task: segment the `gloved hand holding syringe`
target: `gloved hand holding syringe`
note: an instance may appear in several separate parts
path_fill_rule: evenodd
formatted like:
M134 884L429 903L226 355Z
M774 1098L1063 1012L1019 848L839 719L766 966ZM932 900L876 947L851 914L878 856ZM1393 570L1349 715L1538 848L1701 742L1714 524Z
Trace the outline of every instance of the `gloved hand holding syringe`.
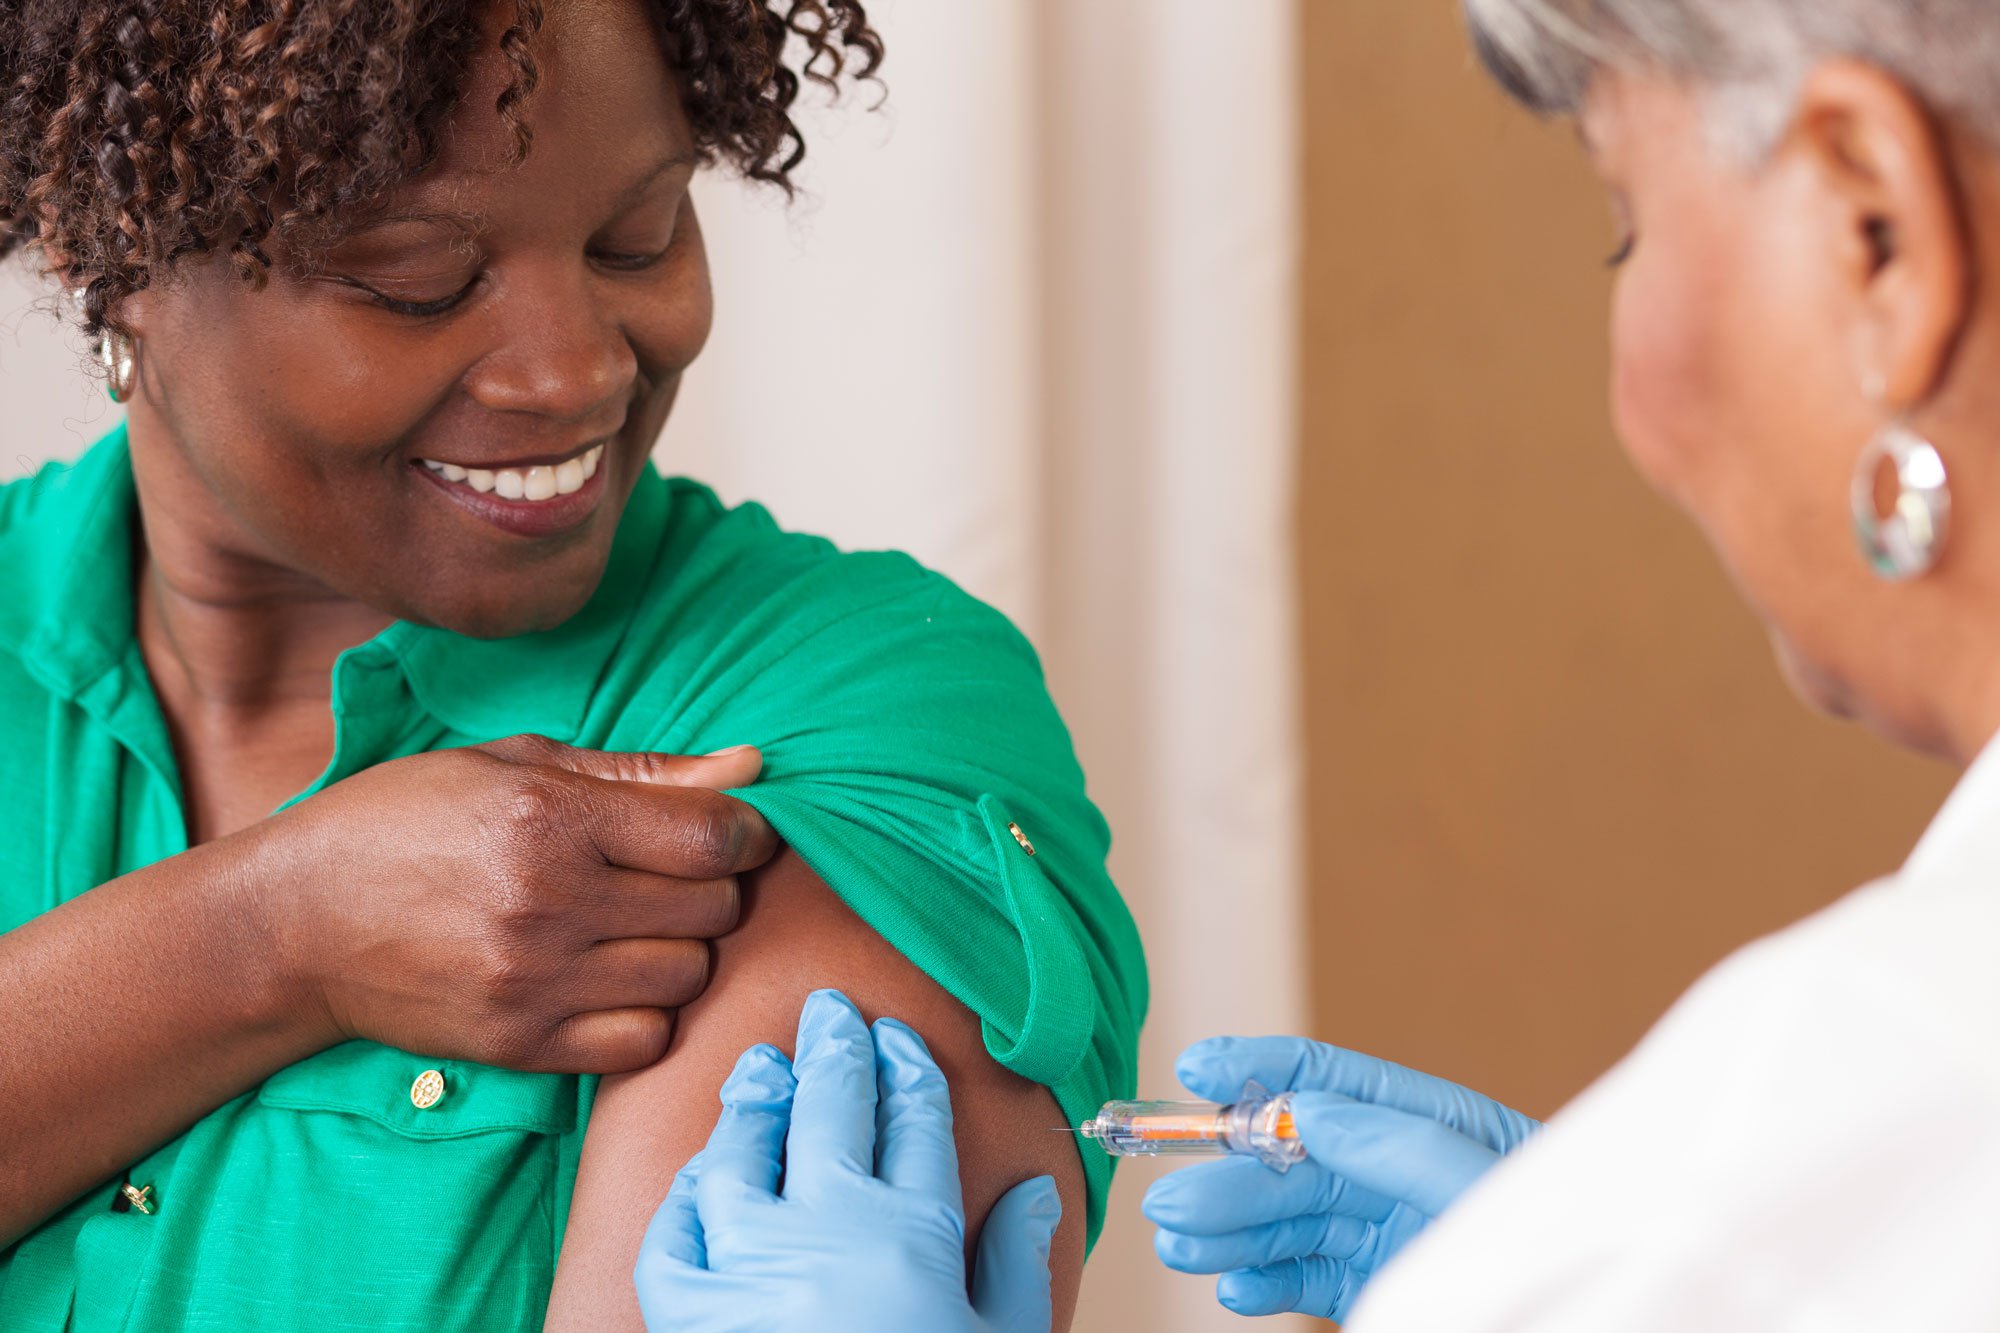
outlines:
M1220 1038L1198 1044L1182 1054L1175 1071L1191 1092L1218 1102L1113 1104L1086 1128L1087 1136L1118 1156L1153 1152L1226 1156L1226 1160L1197 1163L1151 1183L1142 1210L1160 1228L1155 1249L1166 1266L1185 1272L1219 1274L1218 1299L1237 1313L1259 1315L1295 1310L1343 1321L1366 1282L1466 1188L1539 1129L1537 1122L1466 1088L1349 1050L1294 1038ZM1259 1084L1287 1089L1271 1096Z

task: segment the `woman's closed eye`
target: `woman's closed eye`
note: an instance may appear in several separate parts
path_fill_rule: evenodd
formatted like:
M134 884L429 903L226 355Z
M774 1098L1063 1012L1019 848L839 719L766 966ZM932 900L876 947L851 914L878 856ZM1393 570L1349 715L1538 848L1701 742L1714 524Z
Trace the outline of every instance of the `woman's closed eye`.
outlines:
M1614 269L1624 266L1631 258L1635 250L1637 239L1635 234L1627 232L1615 250L1606 261L1607 267Z
M614 251L595 251L592 255L593 262L603 267L622 272L636 272L654 267L666 258L672 249L671 244L665 248L648 253L629 253Z
M462 303L477 285L481 275L475 273L456 288L434 298L413 294L395 295L352 277L341 276L337 280L361 291L375 304L400 315L415 318L435 317L447 313Z

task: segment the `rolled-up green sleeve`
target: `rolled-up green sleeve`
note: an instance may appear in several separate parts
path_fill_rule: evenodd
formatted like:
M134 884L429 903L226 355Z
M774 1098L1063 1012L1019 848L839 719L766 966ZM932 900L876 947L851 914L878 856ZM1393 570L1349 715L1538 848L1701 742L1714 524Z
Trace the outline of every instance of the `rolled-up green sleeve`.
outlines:
M669 719L643 742L644 748L697 753L735 744L757 744L766 753L765 777L741 793L869 925L981 1018L987 1049L1000 1064L1051 1088L1067 1116L1081 1121L1109 1098L1132 1096L1146 993L1145 965L1136 928L1106 870L1110 831L1086 794L1085 780L1033 649L1005 617L903 555L839 553L817 539L786 536L754 505L701 526L700 542L672 556L676 573L705 587L698 616L672 615L660 624L643 716ZM1101 1227L1112 1164L1102 1153L1084 1153L1092 1242Z

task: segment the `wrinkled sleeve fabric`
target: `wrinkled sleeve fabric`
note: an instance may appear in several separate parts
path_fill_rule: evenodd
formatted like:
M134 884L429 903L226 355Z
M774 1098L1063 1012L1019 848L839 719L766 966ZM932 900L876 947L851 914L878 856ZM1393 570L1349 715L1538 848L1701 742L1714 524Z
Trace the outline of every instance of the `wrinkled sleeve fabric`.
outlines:
M890 553L842 554L825 541L785 533L756 505L724 511L702 487L675 482L652 590L610 667L597 697L621 702L609 739L616 745L690 754L750 743L765 751L765 777L742 793L861 918L981 1019L987 1049L1001 1065L1049 1087L1073 1122L1090 1116L1104 1100L1132 1095L1147 989L1138 933L1105 868L1110 842L1030 644L1004 617L906 556ZM1101 1228L1111 1162L1096 1152L1085 1153L1091 1241Z

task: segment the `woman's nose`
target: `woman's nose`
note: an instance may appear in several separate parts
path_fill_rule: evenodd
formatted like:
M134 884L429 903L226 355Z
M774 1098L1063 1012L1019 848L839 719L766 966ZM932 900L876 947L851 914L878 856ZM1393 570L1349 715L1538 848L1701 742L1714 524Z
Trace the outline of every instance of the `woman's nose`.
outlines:
M484 407L496 411L529 413L563 421L581 421L629 394L638 374L637 356L621 322L592 301L584 283L567 283L538 293L526 293L493 312L500 335L495 344L473 367L466 379L468 393Z

